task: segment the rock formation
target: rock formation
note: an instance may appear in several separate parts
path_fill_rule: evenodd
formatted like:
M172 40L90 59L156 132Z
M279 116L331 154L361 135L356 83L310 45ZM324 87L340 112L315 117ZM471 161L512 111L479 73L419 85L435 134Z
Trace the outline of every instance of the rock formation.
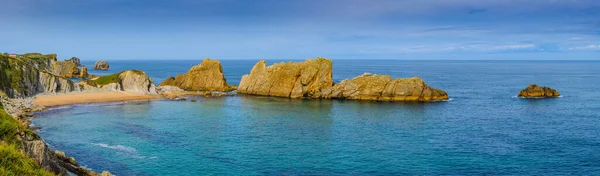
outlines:
M136 70L128 70L116 74L108 75L99 77L93 80L88 80L80 82L81 87L86 90L93 91L123 91L132 93L143 94L149 94L154 95L158 94L156 90L156 87L153 83L152 79L147 76L145 72L140 71Z
M557 97L561 94L554 89L547 87L541 87L535 84L530 84L528 87L519 92L518 97L529 98L538 98Z
M308 59L304 62L298 62L278 63L267 67L264 60L259 61L252 69L250 74L243 76L236 92L240 93L258 95L262 95L286 97L296 98L305 97L317 98L321 95L321 91L333 85L332 72L332 62L324 58L318 58L314 60Z
M57 61L49 60L40 60L21 58L14 58L0 55L0 70L4 70L0 72L0 90L6 93L9 98L19 98L32 96L41 93L65 93L75 91L81 91L81 88L70 80L56 75L52 72L53 68L51 64Z
M97 61L94 66L94 70L108 70L110 66L109 65L107 61Z
M81 69L79 77L82 78L87 78L89 75L87 71L87 67L86 66L82 66Z
M191 68L187 73L178 75L175 77L170 77L163 81L160 85L163 86L175 86L187 90L197 90L220 91L225 92L233 90L231 86L227 84L226 80L222 72L223 68L218 60L213 60L205 58L202 63L198 65Z
M394 79L386 75L379 75L367 73L349 80L347 79L333 86L323 90L319 98L349 99L358 100L394 101L426 101L447 100L448 96L447 93L441 90L429 87L422 79L416 77L410 78L398 78Z
M64 60L68 62L72 62L77 66L81 66L80 59L76 57L72 57L72 58L68 60Z
M80 70L77 65L74 62L68 61L59 62L61 61L54 61L52 62L51 63L51 67L52 73L56 75L61 76L68 78L79 77L80 75Z

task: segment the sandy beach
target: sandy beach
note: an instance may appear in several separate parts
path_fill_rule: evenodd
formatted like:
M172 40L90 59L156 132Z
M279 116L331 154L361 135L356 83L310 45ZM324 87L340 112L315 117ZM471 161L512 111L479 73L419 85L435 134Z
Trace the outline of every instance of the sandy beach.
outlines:
M136 100L146 100L157 99L161 97L157 95L148 95L131 93L123 92L95 92L93 93L74 93L68 94L46 95L40 95L35 97L34 101L35 105L43 106L48 107L65 105L76 104L98 103L109 102L127 101Z

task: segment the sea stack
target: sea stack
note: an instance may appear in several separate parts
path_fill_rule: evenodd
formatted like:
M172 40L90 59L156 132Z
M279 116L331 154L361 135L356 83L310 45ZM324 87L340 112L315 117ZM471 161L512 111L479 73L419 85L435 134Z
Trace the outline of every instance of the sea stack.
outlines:
M228 85L225 78L223 74L223 69L221 65L219 60L213 60L205 58L202 63L198 65L191 68L187 73L178 75L175 77L170 77L163 81L160 85L163 86L175 86L185 90L192 90L196 91L200 90L205 91L214 91L227 92L233 90L232 86Z
M109 65L107 61L97 61L94 66L94 70L108 70L110 66Z
M519 92L518 97L527 98L544 98L557 97L561 94L554 89L547 87L541 87L535 84L530 84L528 87Z
M264 60L259 61L252 69L250 74L244 75L237 90L238 93L257 95L273 96L297 98L305 97L308 98L317 98L321 95L321 91L333 85L332 72L332 61L324 58L317 58L316 60L308 59L304 62L298 62L278 63L267 67Z
M366 73L351 80L347 79L339 83L332 87L326 89L321 93L321 98L343 99L362 100L389 101L433 101L448 100L448 94L442 90L429 87L422 79L417 77L407 78L398 78L394 79L389 76Z

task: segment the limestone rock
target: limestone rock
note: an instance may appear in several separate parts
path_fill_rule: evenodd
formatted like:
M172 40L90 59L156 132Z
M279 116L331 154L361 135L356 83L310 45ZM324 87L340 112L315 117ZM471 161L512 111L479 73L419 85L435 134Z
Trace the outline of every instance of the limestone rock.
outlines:
M89 75L87 71L87 67L86 66L82 66L81 69L79 77L82 78L87 78Z
M145 94L156 95L158 94L155 86L151 78L147 76L145 72L136 70L128 70L116 74L108 75L96 78L97 79L91 80L81 81L79 84L84 90L89 91L94 91L98 92L107 91L121 91L140 94Z
M145 72L134 70L129 70L123 72L119 74L119 82L123 91L127 92L131 92L141 94L151 94L155 95L157 94L155 85L153 83L152 79L147 76Z
M316 98L321 95L321 91L333 85L332 72L332 63L330 60L323 58L317 58L316 60L308 59L304 62L298 62L278 63L267 67L264 60L259 61L252 69L250 73L243 76L237 90L238 93L273 96L297 98L306 97Z
M94 70L108 70L110 66L109 65L107 61L97 61L94 66Z
M213 60L205 58L202 63L198 65L191 68L187 73L178 75L175 77L171 77L167 79L160 84L162 86L175 86L187 90L199 90L222 91L224 92L232 90L231 86L227 84L226 80L222 72L223 68L218 60Z
M52 73L56 75L68 78L79 77L81 73L80 74L80 70L78 67L74 62L68 61L59 62L61 61L55 61L53 62L52 63Z
M554 89L547 87L541 87L535 84L530 84L528 87L519 92L518 96L520 97L529 98L538 98L557 97L561 94Z
M349 80L347 79L331 87L326 89L321 92L320 98L348 99L359 100L393 101L426 101L447 100L448 96L447 93L441 90L429 87L422 79L416 77L410 78L398 78L394 79L386 75L379 75L367 73Z
M81 66L80 59L76 57L72 57L71 59L65 60L66 61L74 63L76 66Z

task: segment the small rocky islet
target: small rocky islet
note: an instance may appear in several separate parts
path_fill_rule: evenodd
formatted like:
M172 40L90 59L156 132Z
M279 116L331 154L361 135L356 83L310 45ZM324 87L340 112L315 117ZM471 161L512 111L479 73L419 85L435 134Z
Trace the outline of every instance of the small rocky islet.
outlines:
M109 70L110 65L109 65L107 61L101 60L103 61L97 61L94 65L94 70L105 70L103 71Z
M524 89L519 92L518 97L525 98L550 98L562 96L559 92L554 89L544 86L539 86L535 84L531 84L526 88Z

